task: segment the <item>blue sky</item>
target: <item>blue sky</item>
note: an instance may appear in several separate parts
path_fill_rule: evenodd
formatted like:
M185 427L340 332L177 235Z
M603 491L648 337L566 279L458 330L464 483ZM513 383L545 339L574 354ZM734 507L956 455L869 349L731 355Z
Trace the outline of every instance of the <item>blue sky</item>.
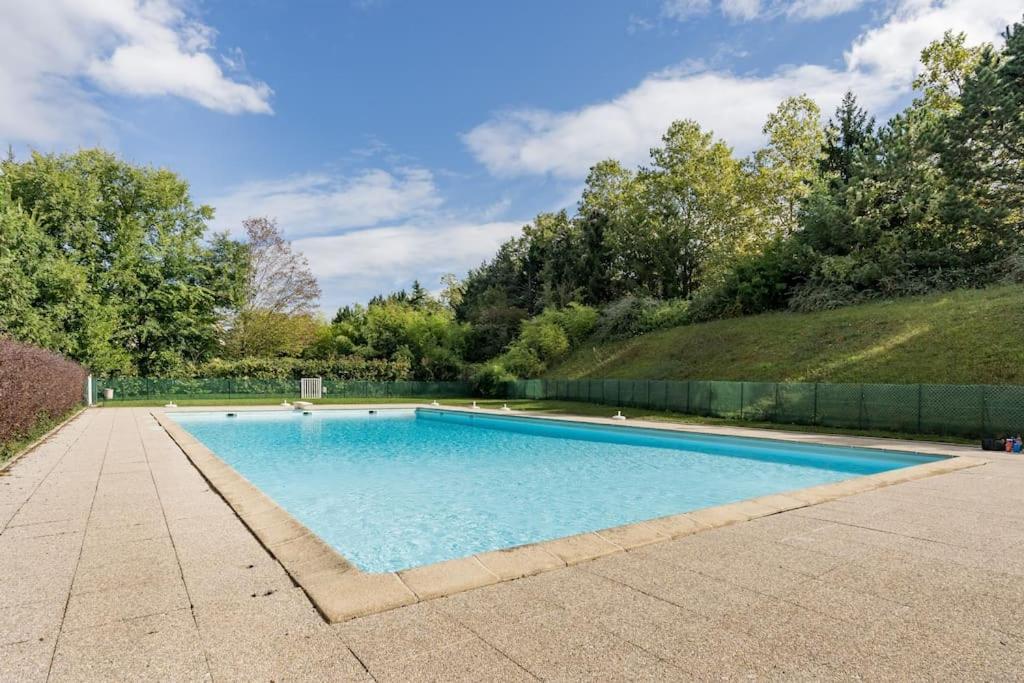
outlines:
M190 179L195 197L216 207L215 229L237 230L246 215L274 215L322 281L324 311L408 284L416 276L431 288L449 270L462 276L539 211L572 208L589 165L608 156L638 165L672 119L692 117L731 143L739 156L758 146L763 118L783 97L807 92L828 112L849 87L882 119L907 102L919 49L947 29L965 30L972 41L995 40L1002 27L1024 15L1024 0L583 0L495 2L413 2L409 0L321 0L316 2L191 0L14 0L0 33L0 141L12 144L18 154L103 145L135 162L170 167Z

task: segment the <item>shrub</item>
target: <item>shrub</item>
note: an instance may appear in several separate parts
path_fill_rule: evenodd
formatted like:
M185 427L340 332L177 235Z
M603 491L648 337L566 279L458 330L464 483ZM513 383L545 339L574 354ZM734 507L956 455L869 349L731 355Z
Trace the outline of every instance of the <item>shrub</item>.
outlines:
M646 311L642 317L641 322L644 332L648 332L680 326L690 322L690 302L683 299L672 299L663 301L658 301L656 305Z
M1005 259L1003 266L1003 278L1007 283L1024 284L1024 247L1021 247Z
M548 309L534 319L543 322L549 322L556 325L564 331L571 347L574 347L589 336L593 330L599 318L599 312L594 308L573 302L563 309Z
M649 297L629 295L605 306L595 327L595 337L600 340L606 340L626 338L657 330L690 323L690 302L683 299L660 300Z
M514 343L505 354L496 359L498 363L502 364L509 372L518 377L529 378L541 375L546 369L546 364L541 360L533 349Z
M516 380L516 376L504 368L500 363L492 362L480 366L471 374L470 381L471 387L474 394L486 397L500 397L505 395L506 383Z
M546 361L560 357L568 352L570 348L569 337L561 327L551 322L539 321L531 321L524 324L522 332L518 340L513 345L533 351L539 359Z
M88 373L84 367L52 352L10 340L0 339L0 462L7 458L12 443L31 435L37 428L60 419L83 401L85 381Z

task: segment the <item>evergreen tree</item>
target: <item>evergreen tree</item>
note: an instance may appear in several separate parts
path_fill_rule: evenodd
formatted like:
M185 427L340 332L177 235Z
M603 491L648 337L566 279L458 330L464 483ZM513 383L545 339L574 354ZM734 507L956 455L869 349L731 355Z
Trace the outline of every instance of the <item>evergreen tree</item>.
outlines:
M852 174L856 156L873 134L875 125L874 117L869 116L868 112L859 106L856 98L852 91L848 91L844 96L834 115L829 121L825 130L824 156L821 162L822 173L844 183L848 182Z

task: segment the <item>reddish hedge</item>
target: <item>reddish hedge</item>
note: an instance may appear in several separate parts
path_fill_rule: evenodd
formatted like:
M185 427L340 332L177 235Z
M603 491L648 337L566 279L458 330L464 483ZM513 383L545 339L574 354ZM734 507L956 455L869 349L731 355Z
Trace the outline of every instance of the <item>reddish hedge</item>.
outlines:
M0 461L5 444L29 435L36 426L43 422L59 419L84 400L85 383L88 373L84 367L53 352L10 340L0 339Z

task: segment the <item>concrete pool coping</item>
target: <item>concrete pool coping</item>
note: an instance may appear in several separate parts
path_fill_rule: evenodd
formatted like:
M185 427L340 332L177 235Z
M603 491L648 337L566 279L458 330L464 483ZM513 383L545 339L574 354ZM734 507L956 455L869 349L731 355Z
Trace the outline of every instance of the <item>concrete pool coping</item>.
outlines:
M510 548L502 549L394 572L370 573L361 571L168 416L166 410L152 410L152 415L208 482L307 595L327 622L339 622L506 581L517 579L705 531L808 506L896 484L984 464L986 460L969 455L969 448L945 444L721 427L711 428L635 420L626 425L670 432L686 432L882 450L943 458L886 472L633 523ZM411 403L401 404L318 405L315 410L374 410L418 408L509 417L508 411ZM585 417L512 414L525 419L564 421L622 427L622 421ZM291 410L262 406L193 408L196 412Z

